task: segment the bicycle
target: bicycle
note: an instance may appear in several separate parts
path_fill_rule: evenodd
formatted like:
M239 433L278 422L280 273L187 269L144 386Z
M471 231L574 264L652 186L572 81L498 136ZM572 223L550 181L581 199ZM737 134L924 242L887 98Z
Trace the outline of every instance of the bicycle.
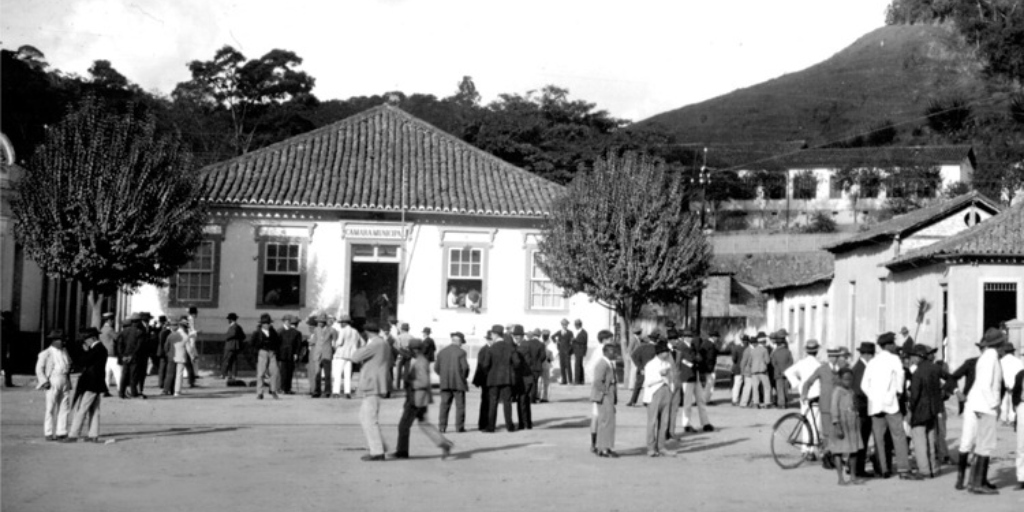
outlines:
M815 400L807 405L806 412L793 412L786 414L777 420L772 429L771 450L774 461L783 469L792 469L797 467L807 460L815 460L822 450L821 436L817 426L820 419Z

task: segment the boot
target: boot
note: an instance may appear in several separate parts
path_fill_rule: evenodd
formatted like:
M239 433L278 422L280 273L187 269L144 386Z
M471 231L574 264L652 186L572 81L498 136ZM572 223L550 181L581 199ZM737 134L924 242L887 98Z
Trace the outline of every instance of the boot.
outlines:
M598 451L596 446L596 442L597 434L595 433L591 433L591 442L592 440L591 448L591 452L596 454Z
M958 462L958 469L957 478L955 486L955 489L960 490L965 489L964 483L966 471L968 466L969 454L960 452Z
M974 466L971 477L971 485L968 490L972 494L990 495L999 494L998 490L985 487L983 484L986 479L990 457L986 457L976 456Z

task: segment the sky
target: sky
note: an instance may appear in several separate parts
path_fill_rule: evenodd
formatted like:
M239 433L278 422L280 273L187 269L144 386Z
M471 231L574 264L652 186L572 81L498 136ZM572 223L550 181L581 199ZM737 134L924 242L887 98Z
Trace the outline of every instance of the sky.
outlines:
M109 60L118 71L147 90L168 95L178 82L189 80L188 61L210 59L223 45L231 45L251 59L277 48L293 51L305 60L301 68L317 80L313 93L323 101L398 91L450 96L464 76L471 76L485 103L504 93L524 93L552 84L571 90L571 98L589 101L619 118L636 121L806 68L831 56L883 23L887 0L649 0L611 1L513 0L0 0L0 46L11 51L27 43L42 51L52 68L83 75L95 59Z

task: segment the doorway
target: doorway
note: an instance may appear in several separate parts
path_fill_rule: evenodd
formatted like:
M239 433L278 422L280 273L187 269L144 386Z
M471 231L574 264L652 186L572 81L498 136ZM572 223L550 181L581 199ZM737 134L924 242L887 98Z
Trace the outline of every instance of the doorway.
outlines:
M365 321L377 323L381 327L388 327L390 317L399 318L400 246L387 244L353 244L350 248L351 259L350 268L349 303L350 313L357 324L362 324L360 312L365 312Z
M986 282L984 286L983 309L983 330L990 328L998 328L1001 322L1012 320L1016 318L1017 310L1017 284L1013 282Z

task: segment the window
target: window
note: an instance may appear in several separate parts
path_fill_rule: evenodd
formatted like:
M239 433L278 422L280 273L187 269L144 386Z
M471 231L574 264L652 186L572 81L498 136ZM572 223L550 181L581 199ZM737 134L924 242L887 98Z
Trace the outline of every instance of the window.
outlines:
M528 305L529 309L548 310L566 310L566 301L563 290L552 282L546 275L537 263L544 259L541 251L531 250L529 276Z
M304 306L304 272L305 268L303 256L305 243L299 240L289 240L264 240L261 244L260 251L261 255L257 288L257 305L265 307L278 307L291 308Z
M835 176L829 176L829 189L830 199L841 199L843 192L843 184L839 177Z
M446 308L467 308L478 312L483 306L484 278L484 249L476 247L467 246L465 247L448 247L446 253L447 258L446 269Z
M171 278L170 302L172 307L196 306L217 307L218 262L217 241L208 239L201 242L195 251L192 260L180 268L175 276Z

